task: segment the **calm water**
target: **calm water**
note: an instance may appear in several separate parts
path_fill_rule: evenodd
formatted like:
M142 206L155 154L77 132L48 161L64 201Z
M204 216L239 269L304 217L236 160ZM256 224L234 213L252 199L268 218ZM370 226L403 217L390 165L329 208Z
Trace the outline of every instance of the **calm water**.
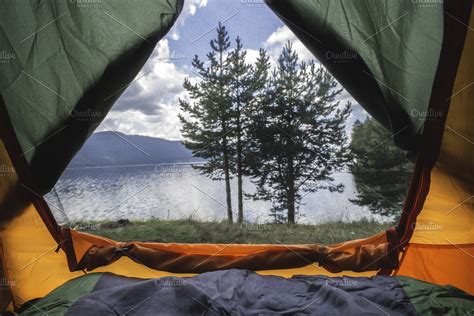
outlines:
M222 220L226 218L225 191L224 181L213 181L201 175L189 165L169 165L68 169L56 185L57 196L53 193L48 194L46 198L59 222L128 219L132 220L157 218L162 219L181 219L191 217L198 220ZM372 215L368 209L353 204L348 200L355 197L355 188L352 175L348 173L335 174L335 183L343 183L345 187L344 193L333 193L322 191L305 195L296 222L312 224L339 220L348 221L371 218L382 222L384 218ZM270 221L269 212L271 206L270 202L244 200L245 219L250 222L257 222L261 223ZM244 192L254 192L254 185L246 178L244 184ZM237 192L235 180L233 186L233 193ZM234 209L237 204L235 198L233 204Z

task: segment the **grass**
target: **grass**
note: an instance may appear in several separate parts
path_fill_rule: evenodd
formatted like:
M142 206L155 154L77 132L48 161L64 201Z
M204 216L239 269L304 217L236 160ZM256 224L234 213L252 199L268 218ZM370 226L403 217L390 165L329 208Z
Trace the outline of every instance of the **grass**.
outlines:
M230 224L226 222L202 222L191 219L187 220L161 220L133 221L123 220L116 222L77 223L76 229L113 239L117 241L140 241L174 243L240 243L244 244L277 243L291 244L304 243L331 244L358 238L368 237L391 227L394 223L378 223L374 221L364 220L349 223L334 222L315 225L263 224Z

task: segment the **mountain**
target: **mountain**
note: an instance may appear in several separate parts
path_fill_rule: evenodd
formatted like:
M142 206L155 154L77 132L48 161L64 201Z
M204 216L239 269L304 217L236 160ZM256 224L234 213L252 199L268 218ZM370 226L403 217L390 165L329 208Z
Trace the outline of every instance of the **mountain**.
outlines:
M134 165L164 163L198 162L203 160L199 158L193 157L192 152L185 147L180 141L172 141L164 139L137 135L128 135L117 132L99 132L92 135L85 144L72 161L69 166L73 168L82 167L109 166Z

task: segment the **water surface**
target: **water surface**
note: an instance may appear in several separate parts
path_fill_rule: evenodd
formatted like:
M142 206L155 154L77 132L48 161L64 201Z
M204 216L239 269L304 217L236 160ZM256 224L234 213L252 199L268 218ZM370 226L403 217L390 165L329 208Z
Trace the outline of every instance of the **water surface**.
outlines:
M180 219L191 218L204 221L219 221L226 218L225 191L224 181L214 181L204 176L187 164L164 164L155 165L67 169L55 187L59 200L54 193L48 194L46 198L59 222L66 222L127 219L131 220L162 219ZM344 193L334 193L324 190L308 194L302 193L303 199L297 218L298 223L315 224L333 221L351 221L366 218L384 221L382 217L373 215L367 208L358 206L348 200L354 198L356 193L353 177L350 173L339 173L334 175L335 183L343 183L345 187ZM244 200L245 221L261 223L272 221L270 214L271 202ZM244 181L244 191L248 193L254 192L255 187L247 177ZM232 184L233 196L233 206L235 212L237 203L235 196L237 182L233 180Z

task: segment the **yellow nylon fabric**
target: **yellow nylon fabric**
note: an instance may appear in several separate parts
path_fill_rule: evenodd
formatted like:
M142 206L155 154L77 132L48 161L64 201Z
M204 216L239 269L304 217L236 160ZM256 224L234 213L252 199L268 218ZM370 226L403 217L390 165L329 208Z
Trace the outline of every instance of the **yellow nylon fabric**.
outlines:
M2 231L3 257L8 278L15 284L12 288L15 304L18 306L31 299L42 297L70 279L83 275L83 272L69 272L66 257L63 251L56 252L57 245L33 206L30 207L17 217ZM153 278L165 276L190 276L190 274L179 274L153 270L138 264L126 257L122 258L111 265L94 270L94 272L109 272L121 275L142 278ZM320 274L332 276L342 275L365 276L375 275L375 272L357 273L351 271L335 274L330 273L315 264L296 269L258 271L258 273L266 275L270 274L285 277L290 277L296 274L305 274L309 275Z
M474 189L474 129L472 125L474 121L474 67L472 57L474 53L474 33L471 28L474 24L474 16L471 11L470 27L467 31L465 44L454 84L449 111L444 131L440 153L434 169L432 170L430 190L423 208L416 221L415 230L398 269L395 274L408 276L436 284L444 285L450 284L474 295L474 274L472 273L474 265L474 201L473 197Z
M402 261L400 268L396 273L398 275L403 275L426 281L432 283L442 285L452 285L474 295L474 275L472 271L474 256L474 244L466 245L425 245L412 243L408 247Z
M451 97L451 102L444 131L440 153L434 168L431 173L431 179L430 190L422 210L417 218L414 233L411 239L411 243L424 244L445 244L445 245L474 243L474 130L473 126L474 120L474 62L472 56L474 56L474 48L473 15L471 12L470 27L467 31L465 43Z
M56 253L57 245L33 206L30 206L23 212L8 224L2 231L3 256L4 268L10 281L15 286L11 286L14 301L16 306L20 306L24 302L35 298L42 297L66 281L84 274L81 272L70 273L68 269L66 258L63 252Z

